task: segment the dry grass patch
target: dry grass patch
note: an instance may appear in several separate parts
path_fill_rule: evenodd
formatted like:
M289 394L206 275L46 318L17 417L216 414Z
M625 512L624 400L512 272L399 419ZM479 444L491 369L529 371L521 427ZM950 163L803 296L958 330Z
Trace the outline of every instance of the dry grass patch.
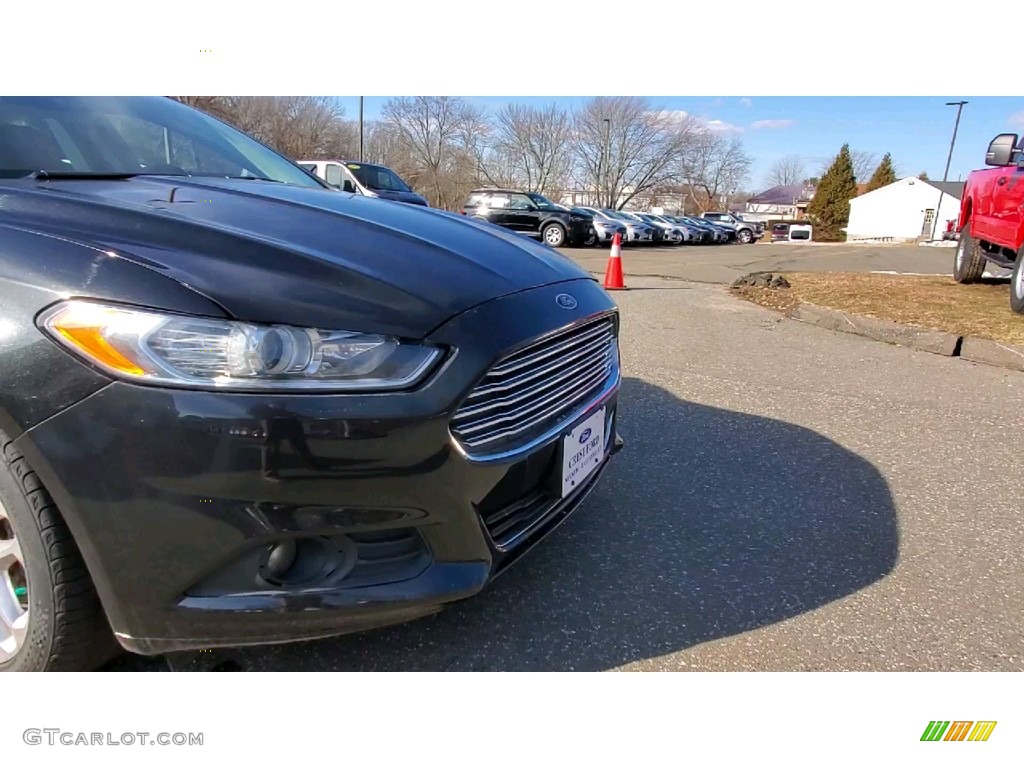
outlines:
M935 329L964 336L972 336L1015 344L1024 344L1024 316L1013 313L1009 307L1009 284L1005 281L990 280L974 285L958 285L951 277L822 272L818 273L783 273L792 286L787 289L740 287L735 291L748 300L784 312L802 303L806 303L923 328Z

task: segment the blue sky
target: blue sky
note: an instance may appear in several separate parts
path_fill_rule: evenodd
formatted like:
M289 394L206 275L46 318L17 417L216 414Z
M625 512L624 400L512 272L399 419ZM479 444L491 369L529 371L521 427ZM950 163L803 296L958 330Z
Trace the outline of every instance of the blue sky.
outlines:
M1024 97L754 97L652 97L652 102L669 110L681 110L698 117L716 130L741 137L749 154L756 160L748 186L756 192L764 188L766 174L774 161L791 153L803 156L809 171L815 171L848 141L852 149L884 154L891 151L898 175L915 175L925 170L932 179L942 179L957 108L945 106L946 101L968 100L963 111L950 170L949 179L965 178L969 171L982 165L985 151L992 137L1002 131L1024 132ZM585 100L581 97L474 97L469 100L494 110L509 101L541 105L555 101L569 106ZM367 120L377 117L387 97L365 97L364 114ZM338 97L350 118L358 117L358 97Z

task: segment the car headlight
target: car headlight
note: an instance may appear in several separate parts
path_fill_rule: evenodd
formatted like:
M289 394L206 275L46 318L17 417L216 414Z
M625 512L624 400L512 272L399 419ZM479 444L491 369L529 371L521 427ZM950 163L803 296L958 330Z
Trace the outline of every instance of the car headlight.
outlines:
M438 347L406 342L388 336L277 325L265 325L203 317L188 316L73 299L44 310L37 321L41 329L67 349L118 378L139 382L225 390L395 390L420 382L443 351Z

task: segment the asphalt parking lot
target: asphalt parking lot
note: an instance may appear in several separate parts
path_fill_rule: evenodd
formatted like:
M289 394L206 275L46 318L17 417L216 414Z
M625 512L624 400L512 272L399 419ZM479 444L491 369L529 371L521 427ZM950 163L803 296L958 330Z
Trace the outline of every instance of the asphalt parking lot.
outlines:
M588 502L575 516L481 595L416 623L338 639L221 654L244 670L1024 670L1024 567L1024 529L1018 492L1024 483L1024 469L1004 457L1024 429L1023 375L806 326L733 298L719 285L753 269L812 268L808 246L740 246L625 252L627 276L659 260L673 280L631 277L628 291L615 293L623 318L623 385L620 428L627 445ZM880 249L846 254L836 247L821 260L919 272L925 259L945 266L953 254L945 249ZM164 660L125 657L111 669L167 669ZM604 248L578 257L590 269L603 272Z
M772 244L759 243L747 245L628 247L622 249L623 268L626 276L653 276L708 283L729 283L737 278L755 271L839 271L854 272L885 271L931 274L950 274L954 251L950 248L924 247L909 245L854 245ZM606 267L610 248L566 248L565 253L592 272L603 274Z

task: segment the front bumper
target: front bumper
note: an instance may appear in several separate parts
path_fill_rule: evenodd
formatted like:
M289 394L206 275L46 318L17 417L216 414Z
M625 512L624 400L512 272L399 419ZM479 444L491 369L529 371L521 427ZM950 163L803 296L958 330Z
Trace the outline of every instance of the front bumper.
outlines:
M513 455L470 458L449 432L452 412L492 364L530 339L614 310L614 304L593 280L578 280L515 294L478 306L443 325L428 340L456 349L440 370L417 391L382 395L255 395L188 391L114 383L23 434L17 442L59 505L82 551L114 631L125 650L146 654L282 642L331 636L411 620L473 595L568 517L589 493L621 444L616 431L619 370L553 434ZM604 461L582 486L562 501L550 492L554 475L561 472L561 437L598 408L606 408ZM307 564L304 581L269 584L257 577L265 572L268 549L292 541ZM512 541L495 543L482 518L509 507L529 522ZM575 310L561 309L554 297L569 291L578 301Z
M609 242L613 240L616 233L620 234L620 239L624 242L629 241L629 233L626 231L611 230L607 228L597 228L598 237L602 243Z
M577 222L573 221L569 223L568 236L569 240L576 243L586 241L592 234L596 234L596 230L590 222Z

